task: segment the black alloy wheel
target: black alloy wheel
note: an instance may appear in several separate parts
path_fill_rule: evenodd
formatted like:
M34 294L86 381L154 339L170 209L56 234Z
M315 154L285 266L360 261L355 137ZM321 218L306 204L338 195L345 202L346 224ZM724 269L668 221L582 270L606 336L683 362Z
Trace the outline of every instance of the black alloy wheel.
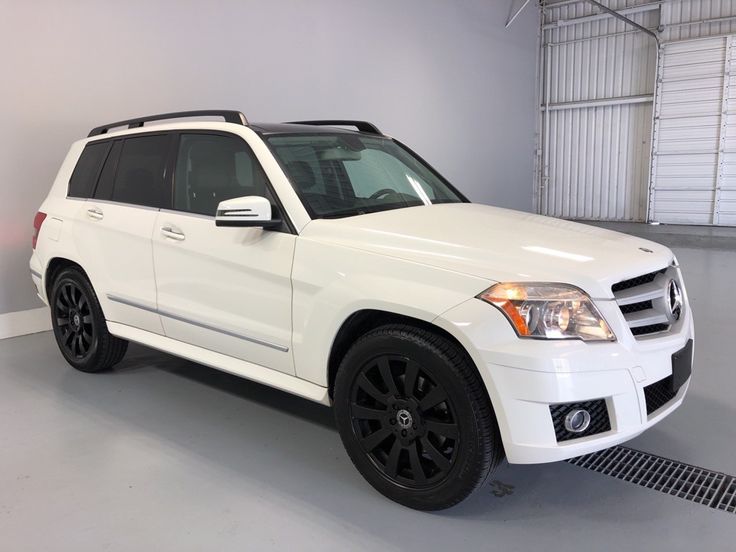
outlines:
M82 360L88 355L96 341L97 337L93 318L89 301L84 292L75 281L67 279L59 287L59 292L54 305L54 316L61 333L60 344L63 348L66 355L78 360Z
M478 487L503 459L503 450L498 427L488 395L479 373L466 351L450 338L428 329L405 324L389 324L374 329L357 339L342 359L336 375L333 394L335 418L344 445L355 466L369 483L385 496L408 507L423 510L437 510L447 508L463 500Z
M67 362L77 369L86 372L98 372L109 368L121 360L126 353L128 342L110 334L100 305L96 295L84 272L75 266L70 266L60 270L57 274L51 274L52 282L49 296L54 334L60 350Z
M444 389L415 361L405 356L384 354L371 359L360 368L353 383L350 410L354 430L362 449L389 480L412 489L430 486L446 478L456 458L460 434L453 406Z

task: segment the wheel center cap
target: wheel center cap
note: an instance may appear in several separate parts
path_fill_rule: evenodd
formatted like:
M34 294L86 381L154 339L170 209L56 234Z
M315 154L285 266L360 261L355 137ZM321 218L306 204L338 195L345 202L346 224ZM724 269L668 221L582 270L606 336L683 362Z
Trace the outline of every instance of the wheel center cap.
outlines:
M407 409L402 409L397 412L396 417L397 422L400 428L405 429L410 428L413 423L413 419L411 414Z
M69 313L69 322L72 328L72 329L76 331L80 326L81 324L81 318L79 314L76 310L71 310Z

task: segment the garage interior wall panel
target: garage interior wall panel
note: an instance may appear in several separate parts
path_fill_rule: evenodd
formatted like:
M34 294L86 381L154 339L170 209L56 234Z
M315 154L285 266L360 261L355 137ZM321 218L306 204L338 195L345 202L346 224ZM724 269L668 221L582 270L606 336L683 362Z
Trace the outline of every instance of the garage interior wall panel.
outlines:
M650 202L650 219L657 222L708 225L736 225L736 36L736 0L675 0L662 3L663 42L660 63L660 82L658 86Z
M542 214L583 220L650 221L687 224L736 225L736 96L733 41L729 37L736 34L736 0L610 0L603 3L658 34L661 45L659 53L652 37L604 13L584 0L551 0L543 2L537 207Z
M671 42L704 37L726 35L736 33L736 0L666 0L661 3L663 29L662 38L667 42Z
M541 105L540 128L538 209L543 215L586 220L641 221L646 217L654 78L656 67L656 46L651 38L640 32L634 32L623 22L609 16L601 16L595 7L583 1L550 3L545 6L543 20ZM643 25L656 28L659 21L658 11L644 1L616 0L607 2L612 9L632 11L626 15Z
M718 176L721 133L724 75L727 38L712 38L710 39L668 44L664 46L662 55L652 179L652 220L665 223L710 224L714 222L715 193Z

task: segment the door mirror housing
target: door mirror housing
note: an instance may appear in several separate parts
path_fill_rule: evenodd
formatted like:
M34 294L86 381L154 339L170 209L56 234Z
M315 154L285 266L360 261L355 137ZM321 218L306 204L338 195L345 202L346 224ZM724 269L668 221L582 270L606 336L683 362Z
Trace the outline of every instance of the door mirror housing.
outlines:
M281 219L273 219L271 205L267 198L259 196L246 196L231 199L220 202L217 208L215 220L216 226L229 227L253 227L272 228L278 226L282 223Z

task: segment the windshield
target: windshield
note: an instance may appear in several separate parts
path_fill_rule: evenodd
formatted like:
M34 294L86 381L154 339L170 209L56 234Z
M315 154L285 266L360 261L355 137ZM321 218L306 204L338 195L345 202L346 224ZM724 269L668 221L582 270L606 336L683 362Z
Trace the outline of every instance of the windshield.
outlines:
M464 198L422 161L391 139L343 133L321 133L317 134L273 135L266 139L312 218L337 218L393 209L430 204L464 202Z

